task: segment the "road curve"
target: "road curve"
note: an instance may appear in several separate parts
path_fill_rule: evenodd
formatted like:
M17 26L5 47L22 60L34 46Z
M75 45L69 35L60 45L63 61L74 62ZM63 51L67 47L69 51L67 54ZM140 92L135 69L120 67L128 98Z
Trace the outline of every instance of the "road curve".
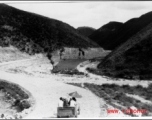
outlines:
M1 77L0 75L0 79L2 79L18 84L30 92L35 99L36 100L36 104L34 109L30 114L25 117L25 119L35 119L50 118L54 118L56 117L57 109L57 105L59 98L59 97L64 96L71 92L77 91L78 93L82 95L82 98L78 98L78 102L80 103L81 109L81 114L77 117L82 118L98 118L100 115L100 107L99 100L94 94L87 90L81 88L66 84L56 81L56 77L58 79L62 79L62 77L55 76L55 78L52 74L52 77L48 78L42 78L31 76L24 75L11 73L0 71ZM17 62L12 62L8 64L17 64ZM21 62L25 62L29 61L30 63L30 60L24 60ZM3 65L2 62L0 65Z

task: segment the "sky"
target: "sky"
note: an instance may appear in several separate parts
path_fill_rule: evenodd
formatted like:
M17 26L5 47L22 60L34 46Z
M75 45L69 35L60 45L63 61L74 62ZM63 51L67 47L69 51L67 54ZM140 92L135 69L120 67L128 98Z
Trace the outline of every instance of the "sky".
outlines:
M141 15L146 13L152 11L152 1L94 1L78 1L70 2L66 1L50 2L40 2L36 1L38 2L7 2L5 3L9 5L17 8L23 10L35 13L65 22L76 28L78 27L85 26L92 27L96 29L97 29L111 21L125 22L132 18L141 16Z

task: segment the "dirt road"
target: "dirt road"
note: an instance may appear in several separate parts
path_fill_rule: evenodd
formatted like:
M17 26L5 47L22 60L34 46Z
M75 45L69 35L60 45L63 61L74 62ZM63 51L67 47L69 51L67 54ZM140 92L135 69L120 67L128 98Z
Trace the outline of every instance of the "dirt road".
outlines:
M0 64L0 75L1 73L0 79L3 79L11 82L16 83L23 87L31 93L36 101L35 106L35 107L32 111L26 118L36 119L49 118L54 118L56 117L57 109L57 105L59 98L59 97L64 96L71 92L77 91L81 96L82 94L82 98L79 98L78 101L80 103L81 107L81 114L77 117L82 118L98 118L100 115L100 105L99 100L94 94L89 91L88 90L73 86L57 81L56 79L62 79L62 77L61 76L49 75L49 79L48 77L44 77L42 78L34 76L34 73L32 70L35 70L43 68L42 70L45 68L46 71L48 71L47 63L45 61L45 64L39 64L39 62L42 61L40 62L44 61L42 60L31 59L33 60L24 60L16 62L11 62L4 65L5 64ZM10 68L11 69L18 69L16 68L25 69L33 72L33 75L19 74L21 73L15 72L17 73L12 73L8 72ZM39 67L37 66L38 64L41 66ZM36 73L38 74L38 72L35 72Z

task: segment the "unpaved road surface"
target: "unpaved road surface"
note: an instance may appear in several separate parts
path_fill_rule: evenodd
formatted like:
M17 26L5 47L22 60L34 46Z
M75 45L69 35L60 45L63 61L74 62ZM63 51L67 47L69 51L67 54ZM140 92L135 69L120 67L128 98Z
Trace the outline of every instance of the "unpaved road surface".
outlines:
M34 107L30 114L28 114L25 118L37 119L48 118L54 118L56 117L57 109L57 105L59 98L59 97L64 96L71 92L77 91L83 97L77 99L80 104L81 108L81 114L77 117L82 118L98 118L100 115L100 104L99 100L94 94L89 91L88 90L73 86L64 83L56 80L58 79L62 79L62 77L57 75L51 75L50 73L48 78L47 74L45 78L45 73L50 72L51 65L50 67L47 60L42 60L32 59L30 60L20 61L16 62L12 62L5 64L0 64L0 79L3 79L11 82L16 83L23 87L31 93L34 98L36 102ZM29 71L32 74L25 74ZM38 76L38 72L39 74L41 73L43 75ZM22 71L18 71L19 68ZM11 69L15 70L17 71L11 71L13 70ZM33 74L35 73L36 75Z
M37 59L31 59L13 62L2 64L0 64L0 75L1 73L0 79L3 79L11 82L16 83L23 87L31 93L36 101L34 109L30 109L31 113L30 113L24 118L39 119L56 118L57 110L57 106L59 98L59 97L63 97L67 95L69 93L77 91L81 96L82 94L82 98L78 98L77 100L80 104L81 110L81 112L78 118L92 118L113 117L129 117L122 113L116 114L107 114L107 110L110 109L114 109L113 107L109 105L101 98L99 98L92 93L92 92L87 89L85 89L67 84L65 83L85 83L83 82L97 84L112 83L121 84L121 82L119 81L108 80L108 79L101 76L94 75L86 71L86 67L96 67L97 63L90 63L87 61L79 64L77 68L80 72L84 72L90 76L80 75L72 75L72 76L56 74L51 74L50 69L51 71L52 67L50 64L49 60L45 58L41 58ZM126 84L131 82L127 81ZM123 85L126 82L122 82Z

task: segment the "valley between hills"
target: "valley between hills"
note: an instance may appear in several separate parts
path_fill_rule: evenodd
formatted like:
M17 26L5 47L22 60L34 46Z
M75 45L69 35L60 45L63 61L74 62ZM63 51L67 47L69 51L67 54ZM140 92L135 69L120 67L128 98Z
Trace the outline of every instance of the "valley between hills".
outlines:
M31 119L48 119L57 117L57 106L60 97L67 97L70 92L77 92L83 97L76 100L80 103L80 114L77 118L85 118L122 117L126 118L131 117L148 117L152 116L152 59L152 41L151 43L152 37L151 33L152 29L152 12L149 12L138 17L131 19L124 23L113 21L106 24L97 29L88 26L75 28L64 22L51 18L21 10L5 4L0 4L0 119L20 119L24 118ZM146 113L123 113L122 110L129 110L127 109L146 110ZM108 113L107 110L116 110L116 109L120 111L117 113Z

